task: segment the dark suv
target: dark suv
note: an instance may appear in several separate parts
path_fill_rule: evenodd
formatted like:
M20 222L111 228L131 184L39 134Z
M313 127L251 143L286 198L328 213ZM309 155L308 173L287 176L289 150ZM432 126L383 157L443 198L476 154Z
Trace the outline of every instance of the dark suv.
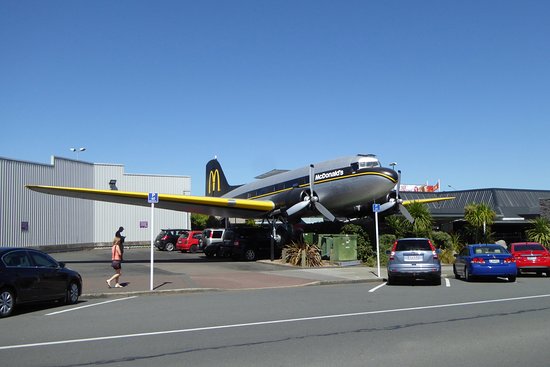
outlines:
M259 258L269 258L271 253L271 229L263 227L235 227L226 230L223 237L223 242L219 250L226 256L229 255L235 259L240 259L249 261L253 261ZM274 253L277 258L281 256L282 248L280 243L274 242Z
M441 266L438 254L439 252L428 238L405 238L396 240L391 249L387 253L389 256L387 268L388 279L387 284L393 284L397 278L420 279L431 279L435 285L441 285Z
M161 232L157 236L155 240L154 244L159 250L164 251L174 251L176 248L177 241L180 235L181 235L190 231L187 229L161 229Z

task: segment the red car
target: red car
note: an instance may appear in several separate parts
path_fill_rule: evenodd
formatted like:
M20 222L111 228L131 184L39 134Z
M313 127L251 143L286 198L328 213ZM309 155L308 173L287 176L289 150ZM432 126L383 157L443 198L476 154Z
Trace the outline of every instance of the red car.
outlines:
M550 275L550 253L544 246L539 243L533 242L519 242L510 244L510 251L516 260L516 263L518 271L518 275L524 272L536 272L539 276L544 272L548 278Z
M202 249L201 242L202 244L202 231L190 231L181 235L180 235L177 241L176 245L176 249L182 252L189 252L194 253L201 249Z

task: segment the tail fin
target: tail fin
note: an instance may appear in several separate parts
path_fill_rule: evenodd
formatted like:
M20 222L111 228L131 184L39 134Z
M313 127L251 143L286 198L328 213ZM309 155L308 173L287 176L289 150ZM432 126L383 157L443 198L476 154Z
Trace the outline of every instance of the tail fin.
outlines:
M229 185L220 164L216 158L214 158L207 163L206 168L205 192L205 196L219 197L239 186L233 186Z

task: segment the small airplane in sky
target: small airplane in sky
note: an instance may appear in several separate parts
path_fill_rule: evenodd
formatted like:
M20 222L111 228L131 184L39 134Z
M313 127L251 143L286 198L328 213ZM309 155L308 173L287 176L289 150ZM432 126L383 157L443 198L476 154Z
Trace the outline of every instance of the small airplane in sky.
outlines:
M263 218L269 221L280 220L294 222L303 217L322 215L328 221L346 221L373 215L373 204L379 204L379 212L398 209L411 223L413 219L405 206L414 201L404 201L399 196L400 172L382 166L376 156L371 154L360 154L335 159L288 171L274 170L258 177L253 182L238 186L230 186L216 157L206 164L205 196L179 195L159 193L155 207L159 208L233 218ZM29 190L56 195L76 198L142 206L150 206L147 192L135 192L35 185L26 185ZM414 200L418 202L426 203L454 199L452 197Z

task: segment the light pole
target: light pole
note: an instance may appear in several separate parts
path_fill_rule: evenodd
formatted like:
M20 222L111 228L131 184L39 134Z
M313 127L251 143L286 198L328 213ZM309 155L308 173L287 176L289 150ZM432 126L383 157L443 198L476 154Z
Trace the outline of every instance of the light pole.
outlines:
M453 190L458 191L457 189L450 185L446 185Z
M84 151L87 149L83 147L80 148L71 148L69 149L73 152L76 152L77 156L77 160L79 160L79 153Z

